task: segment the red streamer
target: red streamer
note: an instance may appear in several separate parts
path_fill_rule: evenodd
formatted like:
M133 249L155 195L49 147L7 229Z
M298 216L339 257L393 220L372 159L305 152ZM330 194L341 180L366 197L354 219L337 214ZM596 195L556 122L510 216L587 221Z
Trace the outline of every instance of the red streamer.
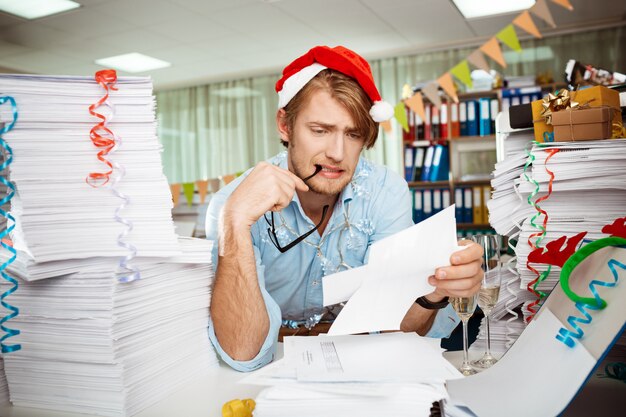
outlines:
M555 176L553 172L548 169L547 165L552 156L559 152L559 148L555 149L549 149L545 151L549 154L546 159L544 167L550 178L548 184L548 193L544 196L536 200L535 204L535 208L544 216L542 224L542 231L533 233L528 237L528 243L533 251L539 248L532 242L532 238L538 237L537 242L539 242L546 234L548 219L548 213L540 207L538 204L548 199L552 193L553 183ZM529 323L537 312L538 306L541 301L542 295L533 288L539 280L541 275L539 271L532 267L529 260L527 258L526 267L536 274L536 278L527 285L527 290L533 294L537 299L529 304L526 308L530 315L526 318L526 322Z
M102 120L90 130L90 138L95 146L101 149L97 154L97 158L108 166L109 170L105 172L89 172L86 182L93 187L105 185L108 181L113 170L113 164L105 158L115 145L114 133L106 126L107 120L106 116L97 112L96 109L105 103L109 96L111 90L116 91L115 84L117 81L117 75L115 70L109 69L98 71L95 75L95 79L105 91L105 95L89 107L89 113Z

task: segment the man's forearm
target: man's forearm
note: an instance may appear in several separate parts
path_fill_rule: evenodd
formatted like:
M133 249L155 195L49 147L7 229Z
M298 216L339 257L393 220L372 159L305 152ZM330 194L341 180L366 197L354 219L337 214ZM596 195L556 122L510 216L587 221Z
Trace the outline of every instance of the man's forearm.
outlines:
M269 327L269 319L264 301L258 283L254 253L248 227L236 227L225 221L220 234L219 249L219 260L211 303L211 315L215 333L223 350L234 359L242 361L253 359L258 353L268 333Z
M433 325L435 318L439 310L427 309L420 306L415 302L407 312L401 323L401 330L404 332L416 332L422 336L426 335ZM430 295L426 298L434 298L428 301L434 302L441 301L435 295Z

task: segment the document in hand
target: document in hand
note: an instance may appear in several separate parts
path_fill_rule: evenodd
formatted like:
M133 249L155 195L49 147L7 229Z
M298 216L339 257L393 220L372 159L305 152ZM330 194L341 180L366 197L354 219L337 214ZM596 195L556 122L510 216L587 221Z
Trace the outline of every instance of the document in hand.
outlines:
M422 222L407 229L374 243L370 249L369 262L363 266L323 277L324 305L330 305L349 300L329 330L329 335L343 335L385 330L399 330L401 321L408 310L418 297L430 293L434 288L428 282L428 277L433 274L436 268L448 265L451 254L460 249L457 245L455 214L455 207L453 205Z
M623 331L626 324L626 305L623 301L626 297L626 247L603 248L602 253L595 254L574 270L570 277L570 286L579 294L589 297L589 282L595 280L615 285L595 285L601 297L608 305L601 310L581 306L570 300L560 286L555 288L533 320L502 359L490 368L478 374L459 380L452 380L447 383L451 403L466 405L477 415L483 417L498 417L555 416L560 414L576 394L604 355ZM571 337L574 341L572 348L556 338L563 328L576 334L580 330L584 333L581 338ZM571 317L581 317L581 321L576 322L578 330L570 325ZM524 396L510 384L514 378L517 386L524 387ZM586 323L580 308L589 313L590 323Z

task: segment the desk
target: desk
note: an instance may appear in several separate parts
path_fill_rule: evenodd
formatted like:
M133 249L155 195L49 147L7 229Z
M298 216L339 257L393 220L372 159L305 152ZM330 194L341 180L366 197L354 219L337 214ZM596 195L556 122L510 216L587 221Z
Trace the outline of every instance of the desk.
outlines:
M207 375L189 383L186 387L139 413L133 417L172 417L176 416L191 417L221 417L221 408L224 403L235 398L255 398L263 387L254 385L247 385L236 383L246 375L235 371L221 362L219 367L213 370ZM626 404L626 383L608 378L599 378L594 374L561 416L568 417L584 417L600 415L613 415L616 410L623 409ZM21 407L4 406L0 408L0 417L87 417L87 415L43 410ZM462 362L462 351L444 352L444 357L457 367ZM595 373L604 374L604 365L602 364ZM609 361L620 359L609 356ZM279 357L283 353L279 348Z

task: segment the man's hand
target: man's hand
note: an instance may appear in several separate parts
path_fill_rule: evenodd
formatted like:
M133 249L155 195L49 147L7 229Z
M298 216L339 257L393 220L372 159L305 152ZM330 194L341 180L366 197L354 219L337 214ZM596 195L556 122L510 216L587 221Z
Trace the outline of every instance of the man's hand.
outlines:
M483 272L481 266L483 251L481 246L473 242L466 240L458 242L462 246L467 246L467 248L453 253L450 259L451 266L437 268L434 276L429 277L429 283L437 288L434 292L426 296L427 299L433 302L441 301L445 296L452 297L468 297L477 293L480 289L483 276Z
M265 162L260 162L242 182L228 199L224 207L223 215L225 220L237 225L250 227L265 213L270 210L279 211L290 203L296 190L305 191L309 190L308 186L296 175L289 171Z

